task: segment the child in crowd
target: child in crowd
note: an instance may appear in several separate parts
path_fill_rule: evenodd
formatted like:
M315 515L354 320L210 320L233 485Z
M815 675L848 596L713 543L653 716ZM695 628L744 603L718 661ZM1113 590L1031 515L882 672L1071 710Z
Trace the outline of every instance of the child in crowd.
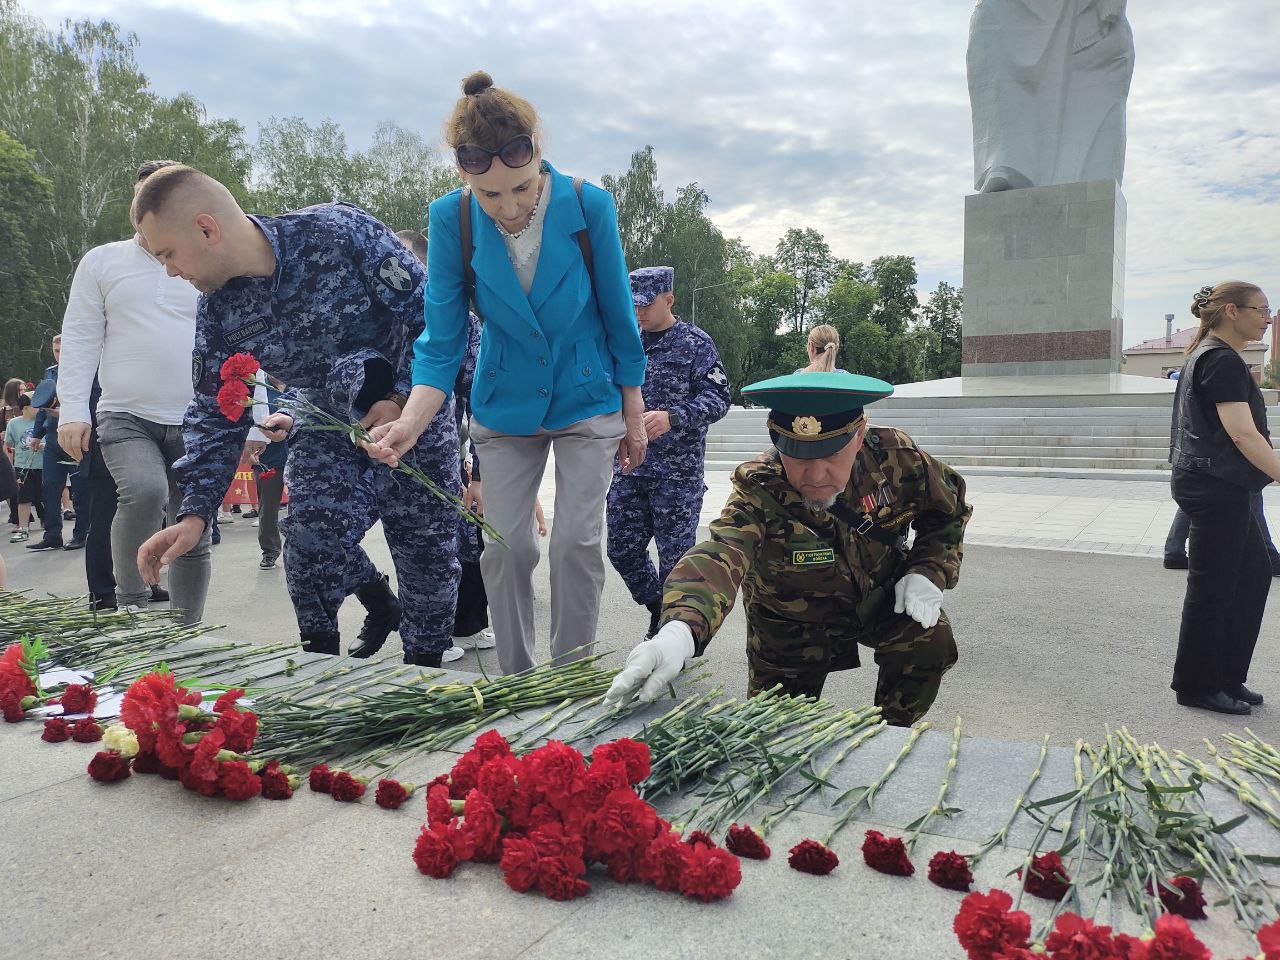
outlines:
M17 481L18 528L10 537L11 544L29 540L29 527L33 504L42 524L44 519L42 491L42 443L32 437L36 412L27 395L18 397L19 416L9 421L5 429L4 440L5 453L12 459Z

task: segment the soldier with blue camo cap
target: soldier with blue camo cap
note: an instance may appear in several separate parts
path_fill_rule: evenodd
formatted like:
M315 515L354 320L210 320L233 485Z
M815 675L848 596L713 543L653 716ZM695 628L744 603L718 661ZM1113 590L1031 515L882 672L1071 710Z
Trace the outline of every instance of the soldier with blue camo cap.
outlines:
M643 701L656 699L691 656L702 655L742 591L747 623L748 693L779 686L786 694L820 696L828 673L860 666L859 645L873 649L879 672L874 700L889 724L909 725L923 716L935 700L943 675L958 659L952 628L941 608L944 590L956 584L962 557L963 531L971 513L961 475L920 449L902 431L868 426L862 407L893 392L886 382L846 373L808 372L776 378L743 388L744 396L771 407L767 426L776 448L734 471L732 492L720 517L710 524L710 538L689 550L666 578L661 626L653 638L634 647L605 698L615 704L637 693ZM908 549L908 529L916 534Z
M194 399L183 422L187 453L175 466L182 502L179 521L148 540L139 551L139 567L146 577L192 547L210 522L233 475L251 418L231 422L218 408L221 365L233 352L251 353L264 368L290 384L290 391L340 418L359 419L367 428L395 420L411 387L412 344L423 328L424 270L392 232L364 211L345 204L324 204L276 217L247 217L223 185L190 167L176 166L152 174L135 200L135 219L154 254L172 275L183 276L201 291L193 358ZM358 540L350 528L364 524L369 510L351 506L360 482L370 483L397 571L403 613L399 627L407 663L438 666L450 642L458 576L455 511L415 482L402 479L375 464L342 433L306 429L278 411L260 426L271 440L291 435L286 475L291 501L284 550L286 573L306 651L336 655L340 649L336 615L346 591L347 560L343 545ZM451 402L446 402L414 446L410 460L444 489L460 495L456 430Z
M664 266L640 268L630 273L633 300L647 360L643 389L646 431L650 442L645 463L626 475L616 463L607 501L607 555L637 603L648 608L651 619L646 637L655 632L661 609L662 584L679 558L694 545L704 493L704 464L707 428L726 414L730 399L728 380L713 340L703 331L674 316L674 268ZM650 540L656 544L659 561L656 570L649 553Z

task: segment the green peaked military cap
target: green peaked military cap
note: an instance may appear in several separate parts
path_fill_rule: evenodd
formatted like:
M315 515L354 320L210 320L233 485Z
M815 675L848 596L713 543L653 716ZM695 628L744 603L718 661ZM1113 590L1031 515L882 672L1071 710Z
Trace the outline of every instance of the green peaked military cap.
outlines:
M894 389L890 384L875 378L841 372L801 372L748 385L741 390L744 397L770 408L768 427L775 446L785 455L799 459L817 459L833 455L850 442L862 416L864 406L891 395Z

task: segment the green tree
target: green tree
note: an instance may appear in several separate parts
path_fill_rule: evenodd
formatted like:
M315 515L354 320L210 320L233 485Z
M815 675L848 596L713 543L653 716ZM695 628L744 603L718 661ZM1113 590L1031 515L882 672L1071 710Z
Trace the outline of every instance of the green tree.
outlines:
M905 333L919 309L918 297L915 289L918 279L914 257L902 255L881 256L870 263L868 279L877 288L878 300L872 317L892 336L899 336Z
M0 379L15 376L35 380L42 365L42 347L49 334L44 306L47 284L34 263L47 243L47 210L53 198L53 184L36 172L33 155L14 139L0 130L0 356L5 357L5 369L0 372Z
M922 309L924 323L935 339L927 355L926 370L928 379L939 379L959 376L961 372L962 323L963 291L956 288L945 282L940 282Z
M619 230L629 269L634 269L655 264L659 238L667 225L669 210L659 183L657 165L651 145L632 154L628 171L619 175L604 174L601 178L601 185L612 194L617 206Z
M797 283L787 322L794 331L807 330L811 308L824 292L830 282L837 264L824 237L814 229L790 228L778 242L773 258L776 269L790 274L796 278Z

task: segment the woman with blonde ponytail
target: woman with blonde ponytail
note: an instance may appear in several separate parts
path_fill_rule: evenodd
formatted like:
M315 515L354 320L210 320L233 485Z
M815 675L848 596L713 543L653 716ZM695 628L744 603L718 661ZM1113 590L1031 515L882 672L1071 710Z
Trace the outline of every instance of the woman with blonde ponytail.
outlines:
M810 363L805 367L801 368L795 372L847 372L836 367L836 359L840 345L840 337L835 327L827 324L820 324L810 330L807 340L807 352Z
M1265 401L1241 354L1248 343L1262 339L1270 322L1271 309L1263 291L1253 284L1234 281L1201 288L1194 296L1191 311L1201 324L1188 349L1174 398L1171 435L1172 495L1190 519L1189 571L1172 686L1179 704L1229 714L1247 714L1264 699L1245 686L1272 576L1264 530L1251 505L1265 485L1280 479L1280 464L1270 444Z

